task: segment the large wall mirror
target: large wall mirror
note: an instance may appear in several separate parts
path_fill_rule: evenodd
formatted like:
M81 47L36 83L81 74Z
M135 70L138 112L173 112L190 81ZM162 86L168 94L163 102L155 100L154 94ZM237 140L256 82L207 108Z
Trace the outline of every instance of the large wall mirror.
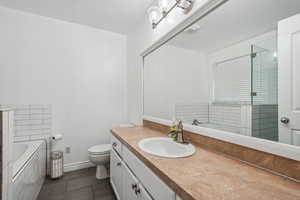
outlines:
M279 132L278 94L278 22L282 20L300 13L300 0L229 0L198 21L194 23L167 42L144 57L143 79L144 83L144 115L169 120L178 119L187 124L225 131L232 133L300 146L300 130L290 131L288 137Z

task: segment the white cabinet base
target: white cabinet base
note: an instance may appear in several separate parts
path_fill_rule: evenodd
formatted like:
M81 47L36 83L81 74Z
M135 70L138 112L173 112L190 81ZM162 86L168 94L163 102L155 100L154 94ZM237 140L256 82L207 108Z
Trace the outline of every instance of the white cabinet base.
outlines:
M126 147L119 141L116 137L112 136L112 145L110 171L110 181L114 190L118 200L183 200L177 198L175 192L172 190L161 180L140 160Z

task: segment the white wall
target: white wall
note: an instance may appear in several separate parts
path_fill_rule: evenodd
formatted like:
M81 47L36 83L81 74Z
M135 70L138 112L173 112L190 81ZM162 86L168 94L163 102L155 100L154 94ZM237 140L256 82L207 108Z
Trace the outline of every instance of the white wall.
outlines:
M88 160L87 149L93 145L109 142L109 132L112 127L126 121L127 116L126 109L126 82L126 36L89 27L17 11L0 7L0 92L0 104L51 104L53 111L53 132L62 132L65 139L57 145L61 148L66 145L71 147L71 154L65 154L65 163L74 163Z
M198 52L191 50L177 47L166 44L145 57L144 62L144 114L150 116L159 118L172 120L175 116L175 105L182 104L191 104L203 102L208 102L208 79L206 75L207 74L204 56Z

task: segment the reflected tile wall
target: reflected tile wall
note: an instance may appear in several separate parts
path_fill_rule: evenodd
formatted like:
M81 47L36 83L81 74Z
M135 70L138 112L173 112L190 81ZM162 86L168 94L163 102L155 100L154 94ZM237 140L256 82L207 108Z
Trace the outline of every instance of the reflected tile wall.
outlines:
M175 114L176 119L179 119L186 123L192 124L193 120L196 119L204 124L200 125L200 126L213 128L226 131L237 133L239 134L251 136L251 105L248 103L232 102L228 103L216 102L211 104L207 103L193 104L177 104L175 107Z
M265 139L276 141L278 141L278 105L253 105L252 114L252 136L260 138Z
M179 119L186 123L192 124L193 120L197 119L199 121L203 123L208 123L209 119L209 108L208 103L202 103L198 104L176 104L175 107L175 115L176 119Z

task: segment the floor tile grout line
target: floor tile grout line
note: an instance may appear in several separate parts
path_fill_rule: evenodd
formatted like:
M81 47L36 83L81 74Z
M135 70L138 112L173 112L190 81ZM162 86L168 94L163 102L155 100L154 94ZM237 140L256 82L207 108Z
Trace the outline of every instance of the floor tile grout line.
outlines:
M91 187L93 195L92 199L95 200L95 192L93 188L94 187Z

